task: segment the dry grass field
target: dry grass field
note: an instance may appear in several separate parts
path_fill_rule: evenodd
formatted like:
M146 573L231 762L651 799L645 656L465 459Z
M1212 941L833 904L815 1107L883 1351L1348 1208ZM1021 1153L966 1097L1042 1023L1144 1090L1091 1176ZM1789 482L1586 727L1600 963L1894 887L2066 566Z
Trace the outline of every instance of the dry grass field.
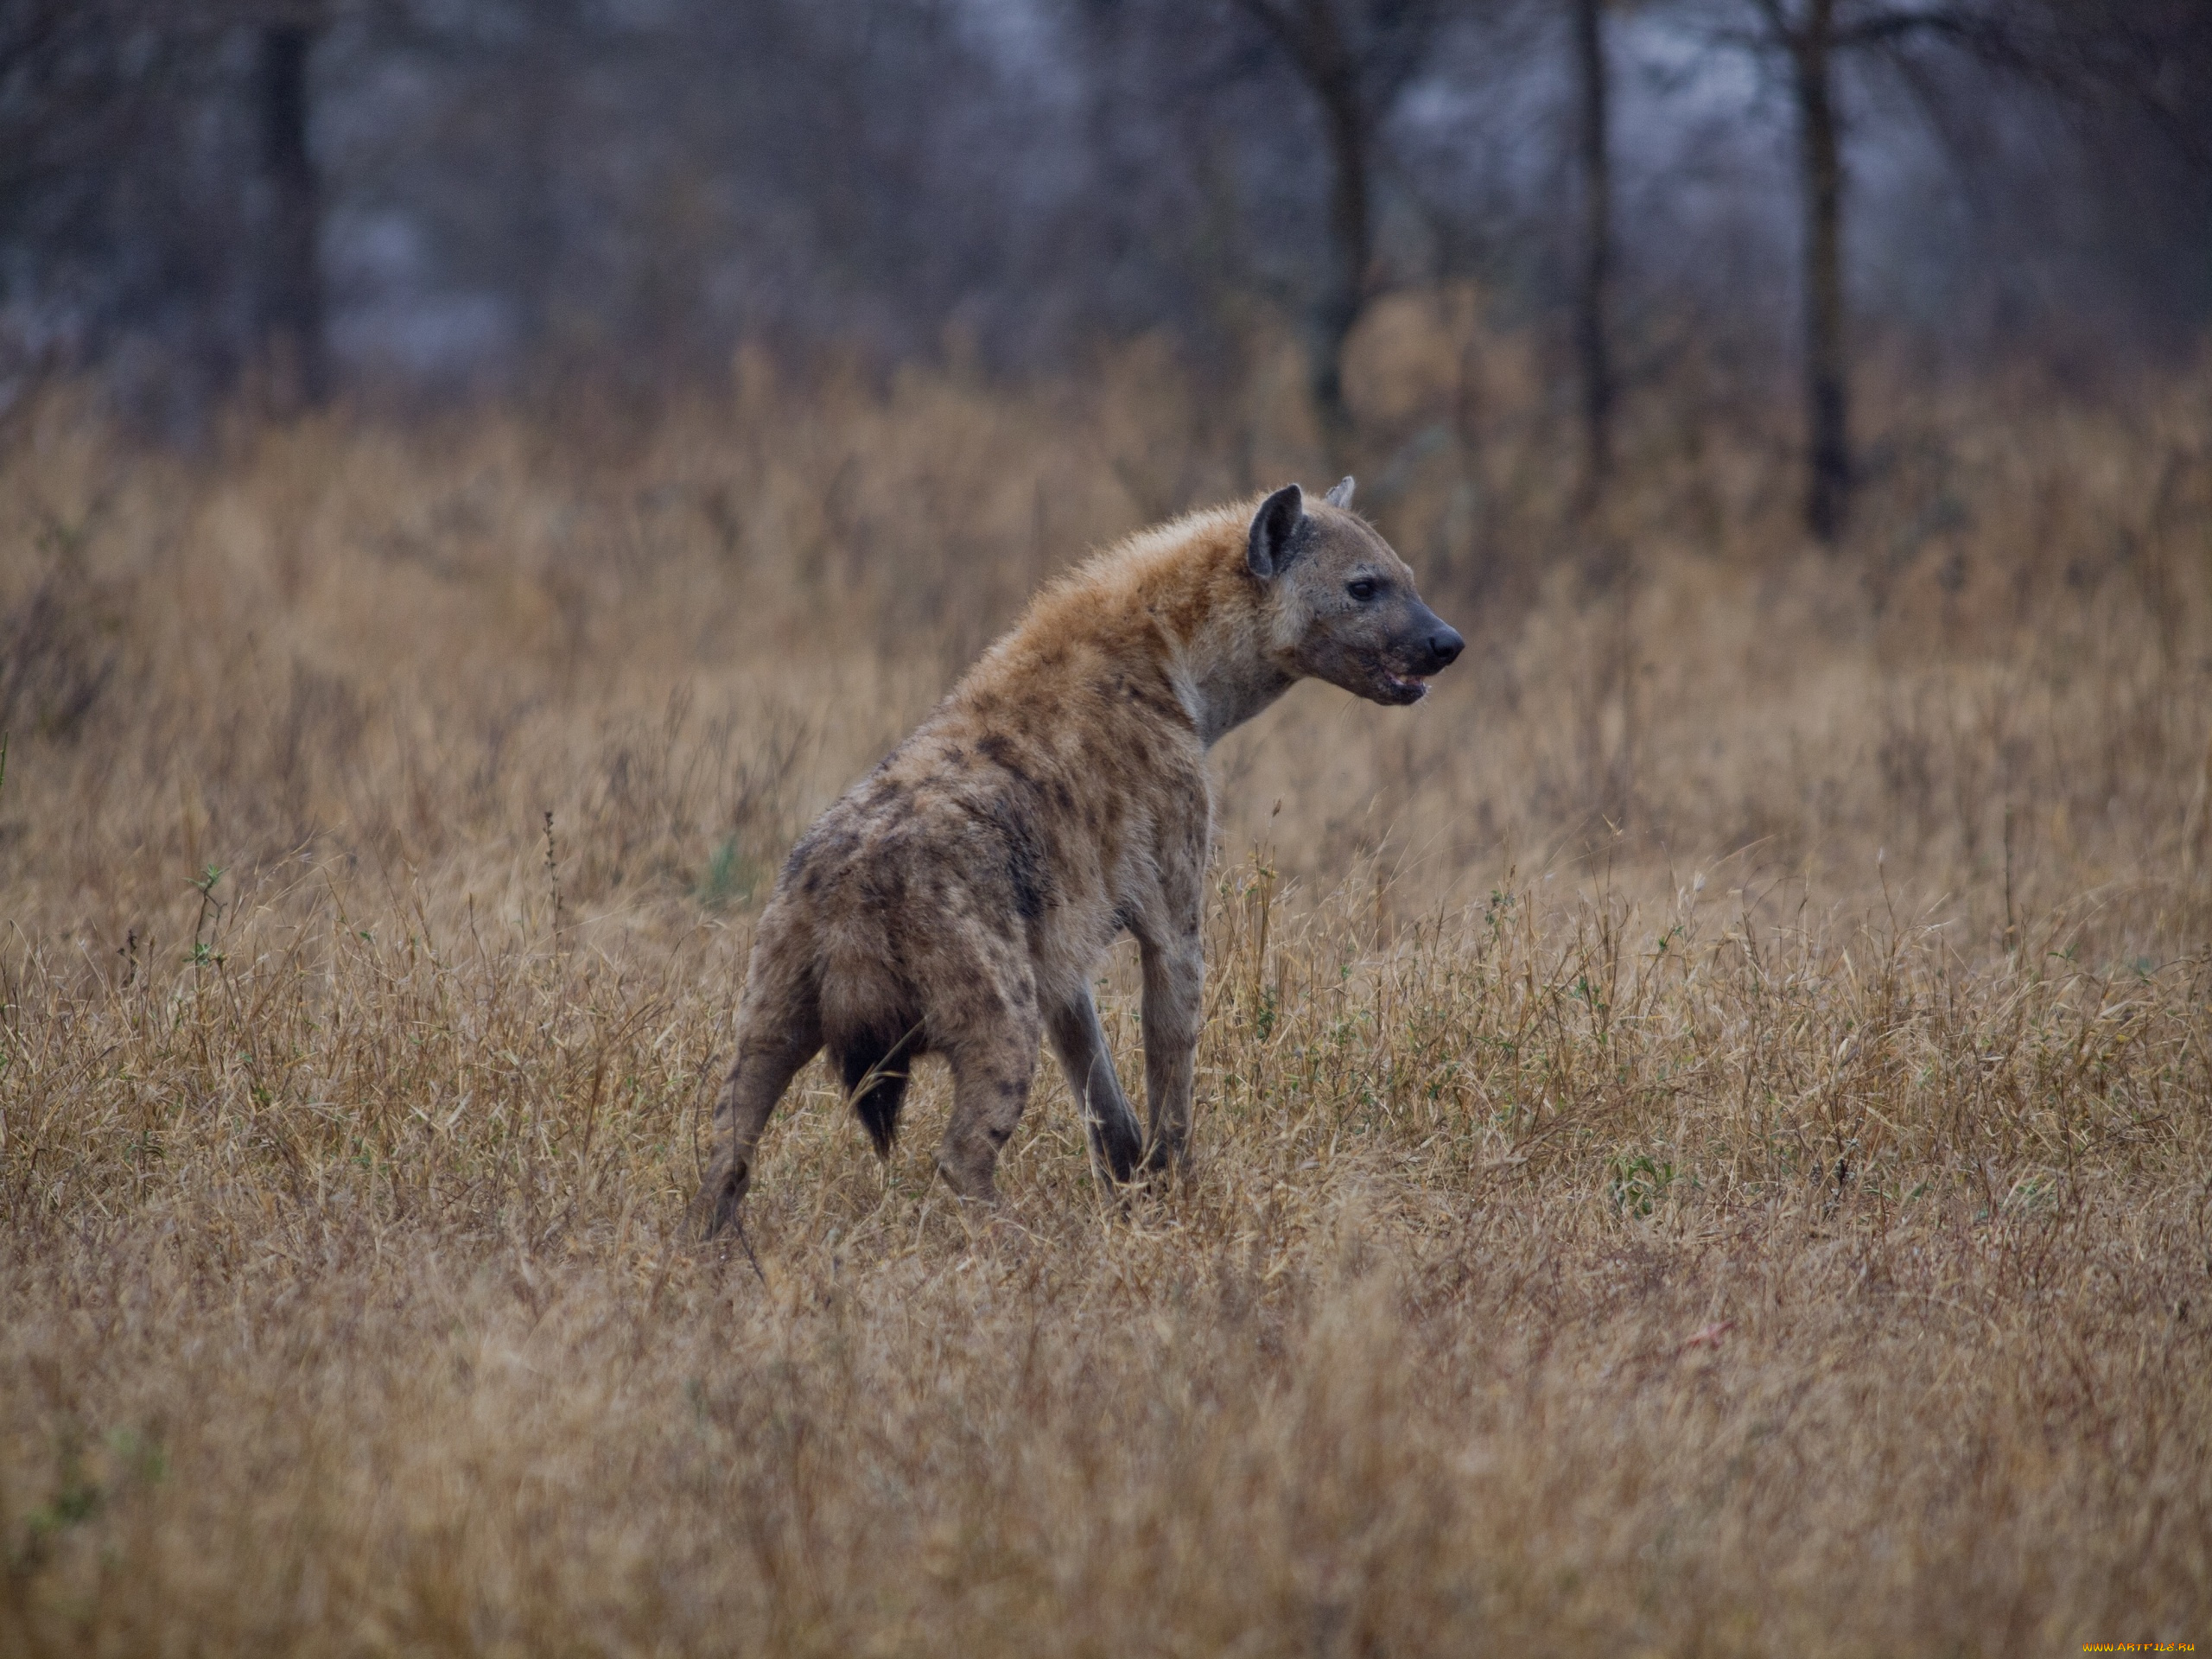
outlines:
M1162 348L1132 346L1065 385L1007 388L962 369L809 378L741 358L726 398L674 410L239 425L194 459L138 449L65 397L12 416L0 477L0 1651L20 1655L360 1653L2024 1655L2212 1637L2212 389L2202 369L2094 408L2019 386L1869 393L1870 474L1853 544L1832 557L1801 545L1790 456L1764 411L1643 418L1603 514L1579 518L1558 398L1530 352L1448 296L1386 308L1362 341L1355 389L1375 452L1361 493L1471 645L1419 709L1384 711L1308 685L1220 748L1221 830L1192 1176L1122 1199L1093 1184L1065 1090L1050 1066L1001 1172L1007 1224L976 1232L928 1174L946 1089L925 1069L895 1159L879 1166L818 1065L804 1074L768 1141L742 1249L702 1251L683 1231L761 888L796 831L904 731L1043 578L1090 546L1175 510L1320 469L1286 402L1293 361L1260 360L1241 402L1198 396ZM1132 960L1113 959L1101 1001L1125 1078L1141 1077Z

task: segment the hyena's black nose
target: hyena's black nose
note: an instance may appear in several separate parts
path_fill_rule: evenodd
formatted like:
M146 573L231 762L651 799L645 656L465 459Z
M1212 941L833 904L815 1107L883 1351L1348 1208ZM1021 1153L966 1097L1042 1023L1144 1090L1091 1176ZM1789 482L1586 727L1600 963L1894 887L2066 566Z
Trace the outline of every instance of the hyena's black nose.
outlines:
M1433 665L1432 671L1448 666L1463 652L1465 642L1461 636L1449 626L1440 625L1427 640L1427 649Z

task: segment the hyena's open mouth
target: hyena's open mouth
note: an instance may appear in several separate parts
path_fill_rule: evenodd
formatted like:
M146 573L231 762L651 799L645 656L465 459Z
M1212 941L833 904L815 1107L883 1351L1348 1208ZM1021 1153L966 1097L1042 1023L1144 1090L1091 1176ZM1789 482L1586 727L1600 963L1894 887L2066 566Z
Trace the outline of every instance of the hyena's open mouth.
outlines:
M1383 692L1383 700L1393 704L1410 704L1423 699L1428 693L1427 676L1418 674L1402 674L1377 664L1377 677Z

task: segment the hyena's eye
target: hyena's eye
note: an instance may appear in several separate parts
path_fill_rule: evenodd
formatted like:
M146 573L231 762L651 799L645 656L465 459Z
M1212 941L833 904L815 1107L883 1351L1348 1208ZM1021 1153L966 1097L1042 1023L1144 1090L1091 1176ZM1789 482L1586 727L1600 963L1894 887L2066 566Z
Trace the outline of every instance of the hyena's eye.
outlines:
M1376 580L1368 577L1359 577L1348 583L1346 591L1353 600L1363 603L1373 600L1380 590L1380 584Z

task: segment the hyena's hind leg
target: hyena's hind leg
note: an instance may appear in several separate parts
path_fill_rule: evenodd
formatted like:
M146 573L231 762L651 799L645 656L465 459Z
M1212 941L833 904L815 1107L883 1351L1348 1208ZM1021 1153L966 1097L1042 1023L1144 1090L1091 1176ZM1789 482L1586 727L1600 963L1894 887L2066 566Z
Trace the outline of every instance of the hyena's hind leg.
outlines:
M995 1169L1001 1149L1011 1137L1027 1103L1039 1046L1041 1023L1033 997L1019 996L1001 1001L984 1017L967 1021L957 1042L944 1046L953 1072L955 1101L937 1162L940 1173L961 1198L987 1203L995 1201Z
M750 1185L754 1153L767 1121L792 1077L822 1046L818 1007L811 987L775 987L776 994L755 995L755 986L747 986L737 1058L717 1100L714 1116L715 1147L694 1211L705 1237L711 1238L730 1225Z

